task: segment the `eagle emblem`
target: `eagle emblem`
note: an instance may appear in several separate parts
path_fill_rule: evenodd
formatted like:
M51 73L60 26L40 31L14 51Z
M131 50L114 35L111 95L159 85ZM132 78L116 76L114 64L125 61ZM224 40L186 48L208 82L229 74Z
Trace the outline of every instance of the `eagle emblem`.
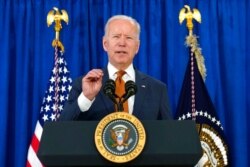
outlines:
M117 149L119 151L121 151L125 149L128 149L128 147L131 143L133 140L134 139L130 138L129 139L130 129L128 128L124 125L117 125L113 127L110 131L111 140L110 142L110 146Z
M136 158L142 151L144 147L146 140L146 135L145 130L142 123L134 116L126 112L113 112L102 119L98 124L96 128L95 135L95 142L97 149L102 156L108 160L112 162L119 163L123 163L128 162Z

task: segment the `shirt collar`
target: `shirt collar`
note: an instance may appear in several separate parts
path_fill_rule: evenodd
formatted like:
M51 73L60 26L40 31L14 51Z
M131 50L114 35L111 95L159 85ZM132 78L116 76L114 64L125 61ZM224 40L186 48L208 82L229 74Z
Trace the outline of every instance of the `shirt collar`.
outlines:
M135 71L133 65L134 64L130 64L126 70L125 68L126 73L124 77L128 79L125 80L130 80L135 81ZM107 66L108 72L109 74L109 78L115 80L116 76L116 72L119 70L116 68L109 62Z

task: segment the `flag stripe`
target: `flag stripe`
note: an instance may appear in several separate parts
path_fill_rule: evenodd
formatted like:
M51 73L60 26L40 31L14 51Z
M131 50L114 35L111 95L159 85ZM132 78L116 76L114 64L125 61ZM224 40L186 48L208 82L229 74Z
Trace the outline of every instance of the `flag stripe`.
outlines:
M37 137L38 136L34 135L33 136L32 140L31 145L34 151L37 153L38 151L39 146L40 142Z
M38 120L36 126L35 130L35 134L38 140L40 141L42 135L43 129L39 121Z
M26 166L27 167L31 167L30 163L29 162L28 160Z
M28 163L26 164L30 164L25 167L29 167L27 166L35 167L43 167L42 163L41 163L36 154L36 153L30 145L28 156Z
M28 158L27 158L28 160L26 166L27 167L38 167L43 166L39 159L38 160L37 153L39 148L40 142L41 137L43 129L40 124L38 120L37 122L34 134L32 138L31 144L29 148L28 154Z

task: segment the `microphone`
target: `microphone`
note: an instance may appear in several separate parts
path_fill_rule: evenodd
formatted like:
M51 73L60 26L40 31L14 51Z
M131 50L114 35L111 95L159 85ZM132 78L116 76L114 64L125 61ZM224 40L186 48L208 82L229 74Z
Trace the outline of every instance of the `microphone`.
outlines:
M112 79L108 79L105 83L104 87L103 88L104 94L110 98L116 105L117 103L116 99L117 95L115 93L115 83Z
M137 87L135 83L131 80L130 80L126 82L125 85L125 93L122 97L123 99L121 103L124 103L127 99L133 95L135 95L137 91Z

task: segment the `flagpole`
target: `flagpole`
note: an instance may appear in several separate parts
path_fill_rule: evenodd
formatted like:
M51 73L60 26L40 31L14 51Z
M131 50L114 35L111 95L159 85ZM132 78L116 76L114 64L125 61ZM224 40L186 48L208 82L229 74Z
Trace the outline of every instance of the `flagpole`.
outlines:
M189 40L194 38L193 33L193 27L194 27L193 23L193 19L200 23L201 23L201 16L199 10L195 9L193 9L193 13L191 10L189 6L187 5L185 5L184 8L181 9L179 13L179 21L181 25L186 18L186 26L189 32L189 34L186 38L186 43L187 45ZM195 98L195 90L194 73L194 50L191 49L191 65L190 69L191 73L191 104L192 120L196 121L196 110L195 103L196 105ZM193 40L191 40L192 43Z
M48 28L54 21L55 23L54 29L55 31L55 38L52 42L52 47L54 47L55 51L55 58L54 56L55 68L54 70L55 74L55 102L56 114L56 118L57 118L60 116L59 111L59 73L59 66L58 60L59 62L58 55L58 50L62 51L61 52L61 54L63 54L65 50L63 45L59 38L59 35L62 28L61 21L63 21L67 23L68 25L68 21L69 21L67 12L65 10L61 10L61 14L60 11L57 9L59 8L54 7L53 10L49 11L48 15L47 16L47 22Z

